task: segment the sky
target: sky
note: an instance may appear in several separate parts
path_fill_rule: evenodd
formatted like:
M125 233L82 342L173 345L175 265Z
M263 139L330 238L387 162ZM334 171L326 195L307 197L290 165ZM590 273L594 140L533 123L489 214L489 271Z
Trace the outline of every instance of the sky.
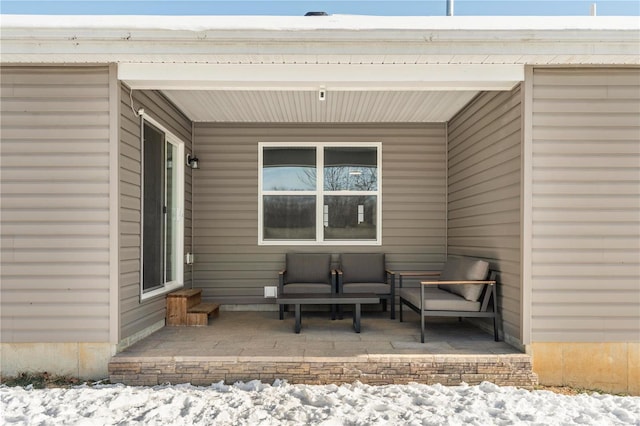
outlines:
M338 14L396 16L446 16L446 0L394 1L382 0L336 0L328 1L306 0L290 1L266 0L124 0L0 0L0 13L9 14L136 15L264 15L301 16L310 11L324 11L331 15ZM591 4L596 3L598 16L640 16L640 0L511 0L495 1L473 0L454 0L454 14L462 16L589 16Z

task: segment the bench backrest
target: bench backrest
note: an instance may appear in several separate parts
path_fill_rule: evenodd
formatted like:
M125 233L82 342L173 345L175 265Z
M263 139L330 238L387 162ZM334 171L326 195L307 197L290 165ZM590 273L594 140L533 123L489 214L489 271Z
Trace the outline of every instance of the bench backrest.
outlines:
M285 283L322 283L331 284L331 254L307 253L286 253L286 267L287 271Z
M448 257L446 262L440 275L439 280L446 281L471 281L486 280L489 273L489 263L483 260L469 257ZM470 301L477 302L480 298L485 286L473 284L458 285L456 284L442 284L437 287L458 295Z
M385 253L345 253L340 255L340 269L343 274L343 283L382 283L386 281L385 276Z

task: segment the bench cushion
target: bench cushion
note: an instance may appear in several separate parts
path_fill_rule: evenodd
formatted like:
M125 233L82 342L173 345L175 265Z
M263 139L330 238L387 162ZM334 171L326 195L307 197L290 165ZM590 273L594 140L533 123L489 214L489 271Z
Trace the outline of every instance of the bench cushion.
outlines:
M386 281L385 272L385 253L348 253L340 255L340 268L343 273L343 283L383 283Z
M286 283L318 283L331 284L331 254L302 253L286 253Z
M489 263L483 260L471 258L465 258L449 257L446 262L439 278L442 281L454 281L461 280L465 281L482 280L486 280L489 270ZM481 296L484 286L473 284L460 285L452 284L442 284L437 287L460 296L471 302L477 302Z
M445 290L433 287L425 289L424 309L428 311L454 311L477 312L480 310L480 302L469 301L464 298ZM420 297L420 289L416 288L402 288L400 291L400 297L408 301L415 306L421 308Z

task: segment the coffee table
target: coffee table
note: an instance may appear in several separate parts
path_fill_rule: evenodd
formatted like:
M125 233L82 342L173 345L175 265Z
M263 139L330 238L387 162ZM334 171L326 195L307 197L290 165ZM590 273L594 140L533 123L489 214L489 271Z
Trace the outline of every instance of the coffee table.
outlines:
M301 327L301 305L306 305L311 304L320 305L324 304L329 305L354 305L353 320L353 326L356 333L360 333L361 328L360 324L361 320L361 304L368 304L366 303L376 304L380 303L380 297L372 293L353 293L351 294L293 294L278 296L276 300L277 304L291 304L295 305L295 333L300 333Z

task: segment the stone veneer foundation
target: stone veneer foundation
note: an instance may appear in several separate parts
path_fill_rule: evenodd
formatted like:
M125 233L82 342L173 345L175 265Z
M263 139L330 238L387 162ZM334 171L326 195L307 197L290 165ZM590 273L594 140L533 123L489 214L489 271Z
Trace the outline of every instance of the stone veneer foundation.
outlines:
M277 379L286 380L290 383L320 384L360 382L373 385L418 383L429 384L458 385L463 382L472 385L487 381L503 386L509 385L532 389L538 382L537 376L532 370L531 358L525 354L504 355L410 355L342 357L293 357L289 358L255 357L141 357L115 356L109 364L110 382L131 385L148 385L190 383L196 385L208 385L222 381L229 384L239 381L248 381L258 379L264 382L271 382Z

